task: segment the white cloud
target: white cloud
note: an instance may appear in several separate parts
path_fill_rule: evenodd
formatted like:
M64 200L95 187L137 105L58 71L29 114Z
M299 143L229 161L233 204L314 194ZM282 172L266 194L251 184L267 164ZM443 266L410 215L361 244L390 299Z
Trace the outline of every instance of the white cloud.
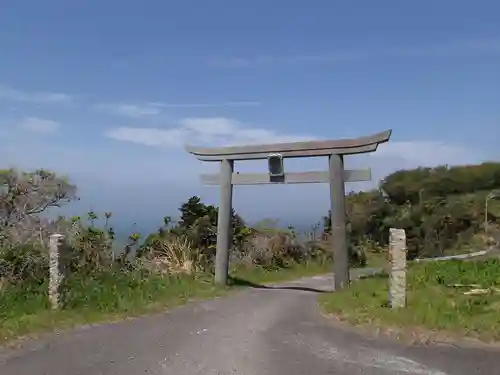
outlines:
M21 120L18 124L19 127L33 132L46 134L55 132L60 128L60 123L52 120L36 118L37 117L28 117Z
M186 118L181 120L178 125L170 129L166 129L135 127L120 127L108 130L105 134L107 137L122 141L127 141L149 146L182 147L186 144L207 145L229 145L252 144L286 142L290 142L314 139L314 137L295 135L282 134L262 128L255 128L244 124L236 120L220 117L214 118Z
M28 102L42 104L70 103L74 98L70 95L62 93L48 92L28 92L16 90L4 85L0 85L0 98L8 100L17 101Z

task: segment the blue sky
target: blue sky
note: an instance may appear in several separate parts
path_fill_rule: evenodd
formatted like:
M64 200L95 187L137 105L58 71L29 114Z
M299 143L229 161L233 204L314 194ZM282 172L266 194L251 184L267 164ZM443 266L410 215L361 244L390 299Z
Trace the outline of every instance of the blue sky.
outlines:
M262 143L301 139L355 137L393 128L393 139L373 155L348 158L347 166L373 168L374 182L348 185L348 190L374 186L379 178L396 169L424 165L469 163L500 159L500 3L496 1L336 1L332 0L244 1L77 0L3 1L0 6L0 157L3 165L24 168L45 167L67 174L79 185L82 201L71 209L113 210L124 223L157 221L165 214L173 214L181 201L196 193L211 203L217 203L217 189L199 185L198 173L216 171L216 165L199 163L182 149L185 143L211 145ZM270 217L292 222L313 220L328 210L328 186L294 185L235 188L235 208L250 219ZM326 160L287 160L287 171L326 168ZM242 163L235 168L243 170L265 171L265 163Z

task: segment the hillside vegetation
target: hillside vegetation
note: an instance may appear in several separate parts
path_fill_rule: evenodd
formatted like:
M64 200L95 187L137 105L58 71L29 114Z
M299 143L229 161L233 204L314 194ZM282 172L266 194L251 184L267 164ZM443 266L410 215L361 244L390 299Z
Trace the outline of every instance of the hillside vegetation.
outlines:
M143 239L138 233L131 233L122 252L117 255L114 230L110 224L112 212L89 212L86 217L61 217L51 220L45 214L49 209L67 204L77 199L77 189L68 179L46 170L31 171L3 170L0 174L0 336L8 338L33 330L45 329L60 325L107 319L111 316L129 315L178 304L195 297L209 297L224 292L212 284L216 243L217 207L205 204L194 195L179 207L180 218L176 223L167 215L156 231ZM386 177L378 190L349 194L347 200L350 265L364 265L375 252L386 252L389 227L405 228L408 234L409 258L433 256L468 247L484 247L490 240L484 235L485 197L494 189L500 188L500 163L488 163L476 166L425 168L396 172ZM332 255L328 246L330 222L328 216L324 220L323 240L315 239L316 226L304 239L291 228L284 230L247 225L242 217L233 211L231 266L233 276L249 278L254 282L275 280L331 270ZM61 290L63 302L62 311L51 313L47 296L48 272L48 239L53 232L63 234L65 241L62 255L65 267L65 276ZM495 228L499 217L498 202L492 199L487 215L491 230Z
M389 227L406 229L409 258L441 256L446 253L477 248L482 251L485 246L491 245L498 236L498 226L500 215L500 192L495 200L495 190L500 188L500 163L486 163L478 165L458 166L451 167L445 166L398 171L386 177L380 184L380 188L376 190L349 194L346 201L348 229L352 247L370 250L387 248ZM324 217L325 230L329 232L330 224L329 217ZM488 201L488 212L485 214L485 202L488 195L493 196ZM486 234L484 229L485 216L490 224Z

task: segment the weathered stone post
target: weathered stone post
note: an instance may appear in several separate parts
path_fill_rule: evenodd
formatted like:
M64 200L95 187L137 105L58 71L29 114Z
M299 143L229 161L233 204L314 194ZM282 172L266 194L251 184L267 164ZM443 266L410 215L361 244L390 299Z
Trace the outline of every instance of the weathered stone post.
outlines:
M60 298L59 289L61 281L63 276L61 271L60 258L60 247L64 236L60 234L52 234L49 239L49 289L48 291L49 299L51 303L52 309L58 309L60 306Z
M347 237L345 221L345 181L343 155L333 154L329 156L329 167L331 218L331 244L334 262L334 290L341 290L349 284L349 264L347 244Z
M232 160L222 160L220 167L220 200L218 212L218 221L217 240L216 251L215 274L215 283L226 285L227 283L229 268L229 252L231 244L232 226L231 220L232 218L232 192L233 188L232 183L232 176L234 164Z
M391 266L389 292L389 298L391 309L406 307L406 259L407 255L406 242L406 235L403 229L390 228L389 251Z

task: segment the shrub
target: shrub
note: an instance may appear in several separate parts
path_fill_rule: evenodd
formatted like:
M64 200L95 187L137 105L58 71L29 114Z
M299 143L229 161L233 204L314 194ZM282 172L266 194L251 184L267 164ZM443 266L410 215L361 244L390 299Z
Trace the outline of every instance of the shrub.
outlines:
M139 264L143 267L151 271L162 274L173 274L182 273L191 274L199 272L205 272L210 270L211 265L207 258L199 249L195 248L186 236L177 236L176 235L163 237L159 236L151 240L143 249L141 255Z

